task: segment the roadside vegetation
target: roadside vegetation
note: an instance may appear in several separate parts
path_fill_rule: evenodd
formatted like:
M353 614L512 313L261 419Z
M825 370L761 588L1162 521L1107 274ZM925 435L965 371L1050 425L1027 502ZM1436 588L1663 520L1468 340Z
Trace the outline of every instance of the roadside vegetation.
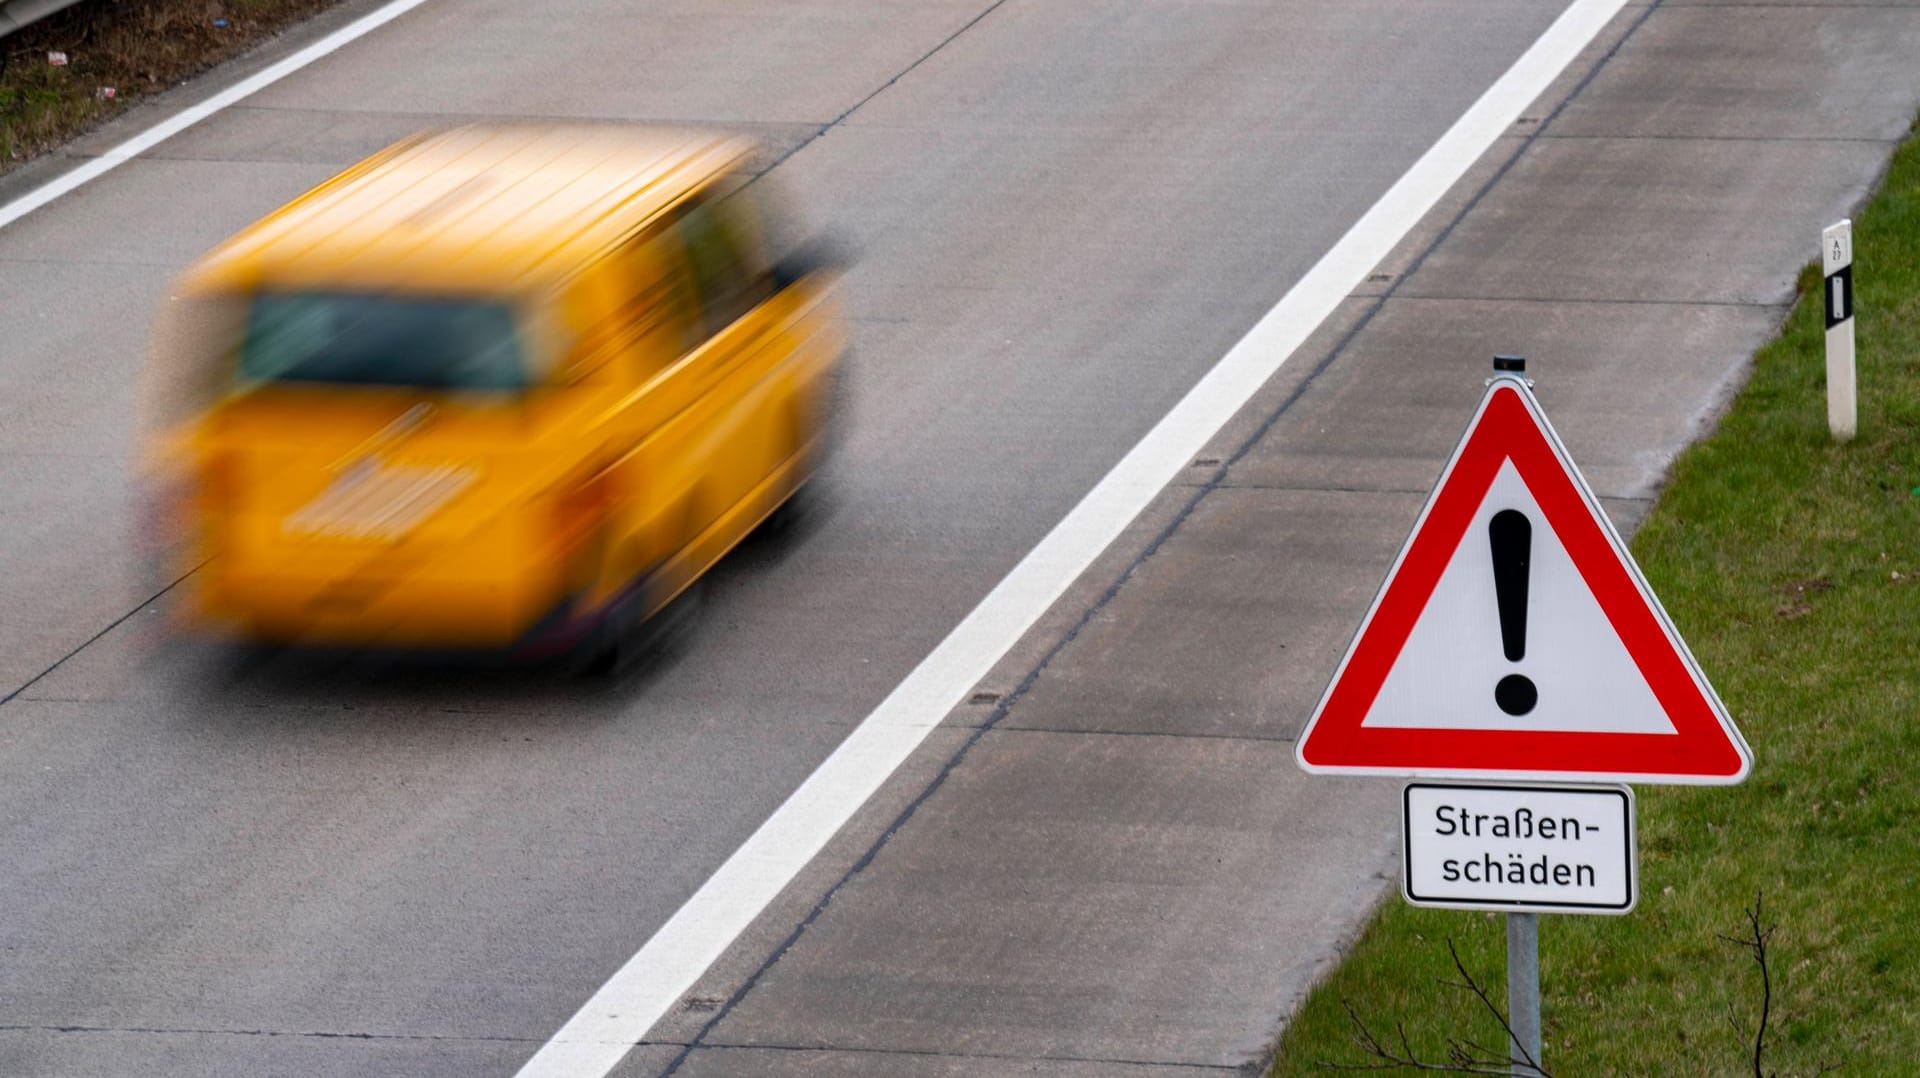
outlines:
M1910 140L1895 156L1880 192L1854 222L1861 431L1852 444L1834 445L1825 421L1822 295L1817 265L1801 274L1801 297L1779 337L1757 353L1750 381L1714 434L1681 454L1669 485L1632 544L1636 557L1752 745L1757 763L1747 783L1735 788L1637 787L1642 886L1638 908L1626 917L1541 916L1540 927L1545 1069L1554 1074L1911 1074L1920 1049L1920 801L1920 381L1920 141ZM1447 946L1504 1010L1504 923L1498 915L1410 908L1391 895L1343 964L1312 995L1284 1037L1273 1075L1327 1074L1330 1066L1384 1068L1384 1059L1356 1042L1355 1014L1397 1055L1405 1044L1422 1060L1446 1063L1450 1041L1505 1049L1501 1025L1461 981ZM1755 1056L1764 990L1753 935L1765 927L1769 1004L1763 1060Z
M0 39L0 174L58 145L145 96L173 86L338 0L86 0Z

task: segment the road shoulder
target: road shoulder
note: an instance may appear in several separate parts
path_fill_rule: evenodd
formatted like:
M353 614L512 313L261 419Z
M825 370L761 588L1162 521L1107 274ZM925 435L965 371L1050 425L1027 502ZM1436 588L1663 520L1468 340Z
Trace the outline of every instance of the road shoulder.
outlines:
M1495 350L1530 354L1543 402L1618 523L1631 529L1657 492L1671 457L1710 425L1783 315L1811 236L1863 197L1920 96L1913 73L1864 97L1816 53L1760 67L1730 57L1802 32L1880 72L1920 46L1920 12L1834 8L1747 19L1738 12L1632 7L1610 29L1189 470L947 720L949 736L927 746L648 1039L690 1047L684 1074L751 1050L791 1052L793 1073L831 1073L839 1052L891 1058L892 1072L959 1073L985 1059L1058 1070L1092 1064L1228 1072L1261 1065L1286 1016L1341 951L1389 884L1394 845L1391 783L1306 778L1292 766L1291 741L1467 415ZM1848 119L1813 134L1793 128L1809 100Z

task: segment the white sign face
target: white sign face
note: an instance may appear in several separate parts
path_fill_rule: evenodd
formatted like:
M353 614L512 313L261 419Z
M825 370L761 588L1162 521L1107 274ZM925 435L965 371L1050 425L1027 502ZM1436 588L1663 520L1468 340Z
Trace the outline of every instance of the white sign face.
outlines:
M1851 219L1845 219L1823 230L1822 237L1823 273L1829 276L1852 264L1853 256L1851 245Z
M1502 464L1466 531L1473 541L1462 543L1446 566L1363 722L1364 727L1673 735L1676 730L1578 567L1552 529L1510 460ZM1502 512L1519 513L1529 534L1522 560L1521 602L1531 610L1519 621L1527 662L1515 663L1501 645L1512 629L1503 623L1494 558L1489 556L1489 524ZM1510 712L1493 689L1507 674L1525 674L1539 704Z
M1403 894L1411 905L1530 912L1623 914L1637 902L1637 874L1632 793L1627 786L1541 786L1481 784L1411 783L1404 789Z

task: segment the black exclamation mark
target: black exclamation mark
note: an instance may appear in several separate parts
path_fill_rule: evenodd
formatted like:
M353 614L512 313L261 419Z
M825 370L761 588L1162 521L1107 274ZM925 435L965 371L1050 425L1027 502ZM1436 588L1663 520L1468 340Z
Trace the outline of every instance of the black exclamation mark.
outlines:
M1489 523L1489 535L1503 650L1510 662L1519 662L1525 654L1531 525L1524 513L1509 509L1494 514ZM1495 701L1502 711L1513 716L1525 715L1537 704L1538 690L1529 678L1519 674L1511 674L1499 680L1494 690Z

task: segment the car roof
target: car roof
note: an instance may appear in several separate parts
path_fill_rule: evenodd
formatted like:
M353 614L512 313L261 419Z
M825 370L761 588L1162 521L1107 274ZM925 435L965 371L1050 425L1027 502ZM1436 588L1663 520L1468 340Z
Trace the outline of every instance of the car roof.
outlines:
M589 258L718 176L741 167L753 147L749 141L716 132L610 124L478 124L408 138L354 165L227 240L197 263L187 276L188 289L243 291L264 287L381 289L489 294L518 292L544 280L560 280Z

